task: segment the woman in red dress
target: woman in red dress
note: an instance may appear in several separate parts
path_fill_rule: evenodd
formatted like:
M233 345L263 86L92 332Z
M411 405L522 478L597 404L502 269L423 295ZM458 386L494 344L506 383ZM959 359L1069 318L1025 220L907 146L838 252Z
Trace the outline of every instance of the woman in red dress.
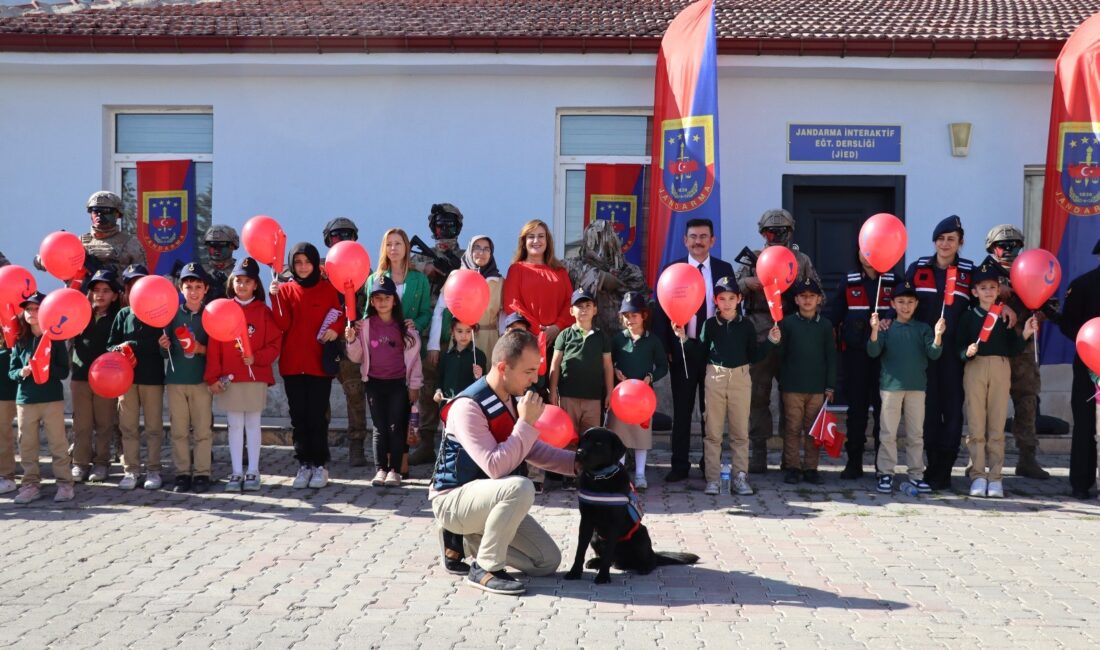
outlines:
M570 299L573 289L568 273L556 257L552 236L546 224L540 220L532 220L525 224L520 232L516 251L504 283L502 303L505 315L518 312L529 321L533 333L546 332L547 346L552 345L558 333L572 324L574 320L570 313Z

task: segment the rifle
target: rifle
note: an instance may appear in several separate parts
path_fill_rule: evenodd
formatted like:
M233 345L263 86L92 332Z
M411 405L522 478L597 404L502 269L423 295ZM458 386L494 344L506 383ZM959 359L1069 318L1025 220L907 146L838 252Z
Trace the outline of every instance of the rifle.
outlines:
M734 261L742 265L750 268L754 268L757 261L757 256L751 249L746 246L738 254Z
M410 245L410 252L419 255L430 258L434 267L445 277L452 271L461 268L461 259L451 251L441 254L437 253L433 248L429 246L418 236L414 235L411 240Z

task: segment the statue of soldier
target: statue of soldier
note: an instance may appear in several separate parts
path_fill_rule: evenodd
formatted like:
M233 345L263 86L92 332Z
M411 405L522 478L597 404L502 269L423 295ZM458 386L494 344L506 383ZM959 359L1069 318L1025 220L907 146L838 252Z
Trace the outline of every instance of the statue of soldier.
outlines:
M240 248L239 236L236 230L230 226L222 224L214 224L207 229L203 239L203 244L206 249L208 261L204 268L211 279L210 290L206 298L207 302L220 298L226 297L226 291L229 275L237 263L233 253Z
M435 243L430 249L417 237L413 237L411 249L411 263L414 268L427 275L431 286L431 304L433 311L446 278L451 271L461 268L461 254L463 250L458 243L458 237L462 229L463 215L457 207L449 203L432 204L428 219L431 236ZM420 422L419 432L421 444L409 452L409 464L414 465L434 462L436 433L439 426L439 416L438 407L433 398L438 381L438 363L425 356L422 367L424 384L420 392L419 406Z
M1014 411L1012 432L1018 448L1018 461L1015 471L1016 475L1036 479L1048 479L1051 475L1042 468L1037 459L1038 443L1036 428L1038 412L1038 398L1041 388L1040 368L1035 359L1035 336L1027 340L1023 353L1009 357L1011 376L1010 395L1013 401ZM1002 224L991 229L986 238L986 249L1007 271L1024 246L1024 236L1021 230L1010 224ZM1027 319L1027 308L1012 291L1010 279L1006 275L1000 278L1001 286L1000 298L1018 315L1015 327L1020 334ZM1058 309L1053 301L1039 309L1040 321L1050 314L1057 315Z
M122 199L113 192L103 190L94 193L89 197L86 206L91 222L91 231L79 236L86 253L85 266L86 272L84 278L85 284L97 270L104 269L111 270L120 278L124 269L133 264L146 265L145 251L136 237L121 230L119 222L122 216ZM45 270L37 254L34 259L34 266L40 270Z
M610 221L599 219L591 222L585 229L580 248L576 255L563 261L574 288L586 290L596 297L597 311L595 325L609 336L622 329L619 311L624 293L629 291L648 296L649 290L642 272L637 265L627 262L622 251L622 244Z
M773 383L777 378L780 362L778 355L770 354L763 360L750 366L752 385L749 428L750 446L749 473L764 473L767 468L767 442L774 432L770 403ZM763 343L774 324L763 291L763 285L756 275L755 260L761 250L757 250L746 256L746 250L736 259L744 265L737 271L737 280L744 299L743 306L745 314L757 331L758 342ZM821 281L809 257L800 251L793 241L795 222L791 214L784 209L771 209L764 212L758 223L758 229L765 242L765 246L786 246L794 253L798 266L798 275L792 287L797 286L808 278L820 285ZM789 289L781 296L785 315L797 312L792 294Z
M361 467L367 464L365 453L365 443L368 431L366 422L367 406L360 364L350 361L345 355L341 355L337 377L344 391L347 410L348 428L347 432L349 465L353 467ZM323 243L329 248L342 241L358 241L358 228L352 220L346 217L338 217L331 220L323 227ZM358 316L363 316L366 307L369 288L365 286L356 293L356 303L354 313Z

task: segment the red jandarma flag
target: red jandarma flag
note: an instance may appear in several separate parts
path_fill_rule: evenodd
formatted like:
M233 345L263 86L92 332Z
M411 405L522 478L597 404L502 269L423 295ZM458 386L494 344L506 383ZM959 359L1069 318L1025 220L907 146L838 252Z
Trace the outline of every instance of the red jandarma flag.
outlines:
M31 357L28 364L32 372L32 377L37 384L42 384L49 380L49 376L52 347L52 340L47 336L43 336Z
M944 300L944 305L949 306L953 305L955 297L955 293L957 282L957 274L958 270L956 266L950 266L946 271L945 289Z
M1004 305L1001 303L994 303L988 312L983 323L978 342L981 343L987 342L1002 313Z
M815 445L820 448L824 448L827 454L831 457L836 458L840 456L843 449L844 435L839 431L836 417L827 410L827 401L822 406L809 434L815 441Z

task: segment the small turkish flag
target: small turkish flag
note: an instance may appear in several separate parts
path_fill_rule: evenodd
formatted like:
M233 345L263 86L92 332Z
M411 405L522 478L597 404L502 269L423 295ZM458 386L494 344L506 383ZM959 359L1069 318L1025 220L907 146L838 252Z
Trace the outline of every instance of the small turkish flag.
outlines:
M952 305L954 301L957 282L957 266L950 266L946 271L944 304L948 306Z
M540 363L538 373L539 376L544 376L547 372L547 367L546 352L548 341L545 330L540 330L537 337L537 341L540 354Z
M52 342L49 337L43 336L40 341L28 364L31 369L34 381L38 384L42 384L48 381L50 366L52 346Z
M980 343L987 342L997 322L1000 318L1003 308L1003 303L994 303L991 307L983 323L978 342Z
M827 401L822 407L810 431L810 435L815 441L816 446L824 449L829 456L835 458L839 457L843 448L844 436L838 429L838 424L835 416L827 410Z

